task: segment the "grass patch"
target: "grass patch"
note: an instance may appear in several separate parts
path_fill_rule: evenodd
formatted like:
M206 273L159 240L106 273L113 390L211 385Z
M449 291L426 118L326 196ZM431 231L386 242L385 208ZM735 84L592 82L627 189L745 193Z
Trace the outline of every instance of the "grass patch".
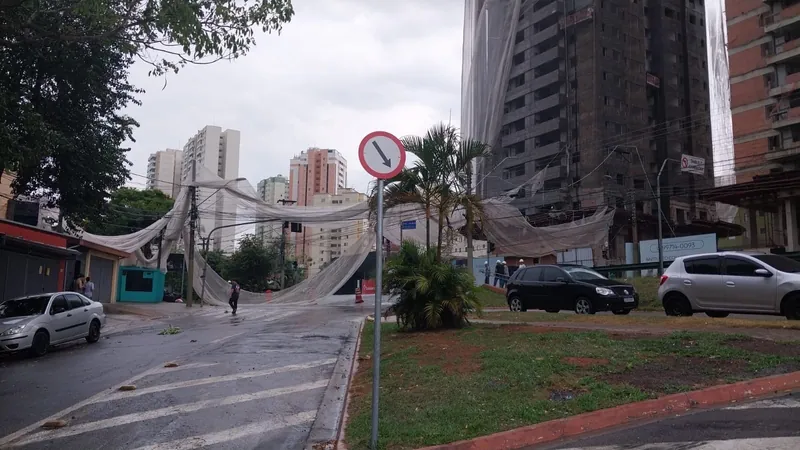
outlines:
M489 311L484 313L481 319L488 320L497 320L515 322L551 322L578 323L604 325L639 326L657 326L663 328L686 329L733 328L784 329L800 329L800 321L721 318L711 318L704 315L699 315L691 317L675 317L647 315L616 316L603 314L593 315L579 315L568 312L556 314L529 311L522 313Z
M528 326L476 326L462 330L421 333L399 333L395 324L383 324L382 329L380 448L398 450L447 443L586 412L701 387L800 369L800 359L790 345L724 334L680 332L665 336L614 335L599 331L577 332L544 332ZM358 370L352 385L346 440L350 449L367 449L369 444L372 365L373 323L367 323L363 331Z
M175 335L181 333L182 331L179 327L175 327L171 325L169 325L169 326L158 333L160 335Z
M640 302L638 310L649 311L663 311L663 305L659 302L657 293L659 285L659 277L637 277L629 279L623 279L619 281L633 285L640 297Z
M501 294L490 289L484 286L479 286L477 295L483 307L508 307L505 295Z

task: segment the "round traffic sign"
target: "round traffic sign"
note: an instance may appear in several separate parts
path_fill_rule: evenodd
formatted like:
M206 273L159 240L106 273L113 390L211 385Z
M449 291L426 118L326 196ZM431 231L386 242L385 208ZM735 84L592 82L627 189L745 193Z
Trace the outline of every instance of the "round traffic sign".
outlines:
M371 175L379 179L388 179L393 177L400 173L405 164L406 158L406 153L402 142L396 137L390 133L382 131L376 131L369 134L363 138L359 146L358 154L362 167Z

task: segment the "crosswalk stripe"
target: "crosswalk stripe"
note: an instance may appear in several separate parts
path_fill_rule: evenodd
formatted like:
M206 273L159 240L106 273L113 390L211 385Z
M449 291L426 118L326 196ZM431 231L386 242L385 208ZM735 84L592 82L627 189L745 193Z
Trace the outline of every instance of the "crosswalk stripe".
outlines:
M102 403L122 399L171 390L183 388L217 383L271 375L281 373L330 365L335 363L338 359L332 358L331 359L319 360L306 363L291 365L270 369L258 371L253 371L228 375L189 380L181 382L159 385L132 391L118 392L102 397L92 399L91 403Z
M0 438L0 447L40 427L41 423L62 418L79 409L91 404L106 401L102 399L108 396L108 391L105 390L87 399L62 410L38 422L21 429L13 433ZM155 367L136 375L119 384L122 385L128 385L148 376L159 374L166 372L196 368L208 367L216 365L218 363L190 363L172 368L166 368L162 366Z
M307 411L301 413L283 417L276 418L231 429L158 444L149 445L136 448L135 450L193 450L227 442L253 435L261 434L278 429L302 425L312 422L316 416L316 412L312 411Z
M774 438L755 438L722 440L691 442L678 442L656 443L644 444L639 446L619 445L584 447L576 447L563 450L669 450L680 449L703 450L795 450L800 448L800 437L778 437Z
M174 415L190 413L204 409L232 405L244 402L266 399L282 395L317 389L327 386L328 380L321 380L290 387L272 389L248 394L243 394L216 399L206 400L118 416L93 422L83 423L53 431L45 431L34 434L27 438L14 443L13 446L22 446L47 440L59 439L108 428Z
M790 398L777 398L775 399L769 399L723 408L727 410L763 409L782 408L800 408L800 401Z

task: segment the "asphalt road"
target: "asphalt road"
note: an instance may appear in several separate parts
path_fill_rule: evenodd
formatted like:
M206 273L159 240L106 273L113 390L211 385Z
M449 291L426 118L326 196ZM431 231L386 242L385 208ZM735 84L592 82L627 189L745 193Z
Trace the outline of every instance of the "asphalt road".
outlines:
M736 406L702 411L669 419L632 426L585 438L546 446L531 447L527 450L706 450L800 450L800 392L770 399L741 404Z
M359 320L371 309L366 303L361 307L328 305L304 307L242 305L236 318L224 312L224 308L209 308L171 322L183 332L173 335L159 335L165 324L112 335L95 344L74 344L55 350L41 359L14 357L0 360L0 448L79 450L104 449L124 450L197 449L304 449L339 356L348 345L351 351ZM66 420L66 426L52 431L40 428L44 420ZM120 385L136 385L134 391L119 391ZM179 367L165 368L165 362L177 361Z

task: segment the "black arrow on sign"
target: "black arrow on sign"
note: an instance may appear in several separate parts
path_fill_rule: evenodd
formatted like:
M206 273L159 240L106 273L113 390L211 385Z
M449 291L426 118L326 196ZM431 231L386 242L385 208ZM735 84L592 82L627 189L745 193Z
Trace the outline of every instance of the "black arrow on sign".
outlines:
M382 160L383 160L383 164L388 167L391 167L391 160L388 158L386 156L382 150L379 146L376 141L372 141L373 146L374 146Z

